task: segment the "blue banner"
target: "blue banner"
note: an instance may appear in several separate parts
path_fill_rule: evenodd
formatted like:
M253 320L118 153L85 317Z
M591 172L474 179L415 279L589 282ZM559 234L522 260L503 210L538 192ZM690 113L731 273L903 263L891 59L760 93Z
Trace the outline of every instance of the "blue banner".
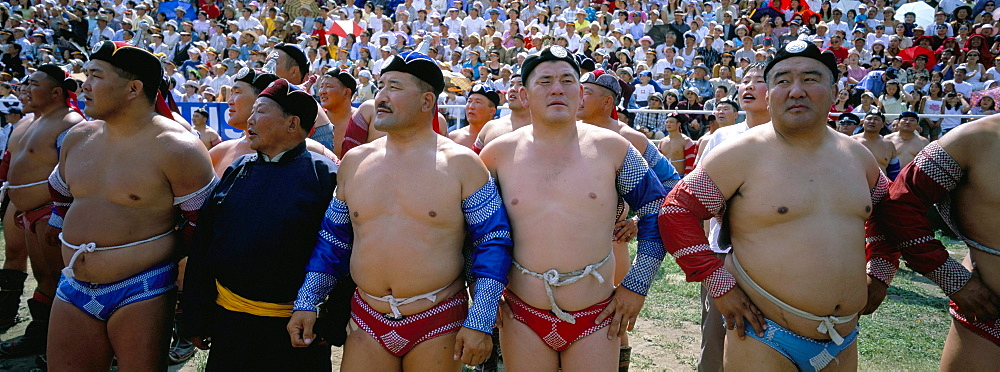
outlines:
M232 127L227 124L229 116L228 109L228 104L215 102L209 103L197 103L193 102L189 103L179 102L177 104L181 114L190 123L193 110L197 108L204 108L209 114L207 125L217 131L223 140L235 139L242 136L243 131L237 129Z

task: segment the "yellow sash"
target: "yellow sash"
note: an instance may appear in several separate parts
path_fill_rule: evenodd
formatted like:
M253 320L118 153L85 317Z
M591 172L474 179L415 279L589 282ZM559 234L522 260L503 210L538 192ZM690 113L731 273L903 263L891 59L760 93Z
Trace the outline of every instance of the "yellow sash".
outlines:
M278 304L252 300L243 297L233 292L216 281L216 285L218 294L216 301L217 304L230 311L245 313L258 316L269 317L291 317L292 314L293 304Z

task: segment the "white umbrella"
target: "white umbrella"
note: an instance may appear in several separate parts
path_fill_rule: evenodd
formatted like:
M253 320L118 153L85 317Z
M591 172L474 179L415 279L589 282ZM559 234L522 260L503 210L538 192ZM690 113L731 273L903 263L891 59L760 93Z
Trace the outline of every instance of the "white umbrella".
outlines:
M906 13L910 12L914 13L916 17L915 24L925 28L934 23L934 19L935 9L929 5L923 2L915 2L911 3L902 4L897 10L894 19L900 22L904 22ZM927 30L928 33L932 33L932 30Z

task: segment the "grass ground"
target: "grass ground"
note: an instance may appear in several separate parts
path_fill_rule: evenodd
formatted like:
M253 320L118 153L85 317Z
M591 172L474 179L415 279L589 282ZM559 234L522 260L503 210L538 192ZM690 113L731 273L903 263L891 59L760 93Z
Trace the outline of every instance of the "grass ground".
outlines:
M886 299L876 313L862 318L860 324L859 347L860 371L934 371L938 369L939 360L950 321L947 311L947 301L940 289L922 276L904 267L898 272ZM637 331L631 334L631 342L634 347L632 358L632 370L645 371L692 370L696 368L700 335L698 327L700 321L699 284L685 282L681 269L670 259L664 264L650 291L644 308L641 313ZM34 357L0 361L0 370L26 371L34 366ZM175 366L170 371L202 371L208 353L200 352L183 365ZM960 260L969 252L966 247L957 241L942 237L953 257ZM6 340L21 334L26 321L3 334L0 338ZM26 285L25 298L31 294L32 282ZM339 350L335 350L335 365L339 365ZM22 304L21 316L27 316L27 310ZM5 245L0 240L0 254Z

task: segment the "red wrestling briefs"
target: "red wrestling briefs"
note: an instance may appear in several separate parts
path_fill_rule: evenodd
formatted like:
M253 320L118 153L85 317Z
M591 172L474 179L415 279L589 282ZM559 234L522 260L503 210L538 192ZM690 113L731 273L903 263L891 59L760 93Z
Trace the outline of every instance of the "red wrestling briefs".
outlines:
M393 355L400 357L406 354L414 347L422 342L441 336L456 332L461 328L468 312L468 302L465 290L460 291L450 298L423 312L405 316L402 320L392 320L385 314L377 312L361 299L360 292L356 290L352 300L351 309L351 317L354 322Z
M1000 346L1000 319L988 321L977 322L968 320L954 301L950 301L949 306L949 312L955 321L974 333L994 343L995 345Z
M52 203L48 203L44 205L28 211L17 211L14 216L17 227L28 230L33 233L36 231L35 227L38 222L46 222L51 218L52 210Z
M365 121L361 111L359 109L355 114L351 116L348 127L346 131L344 139L341 146L341 153L337 154L341 159L350 150L367 142L367 140L369 129L369 123Z
M556 351L563 351L570 347L573 343L580 340L609 325L613 317L609 316L599 324L594 324L595 320L611 301L611 297L587 308L582 310L569 312L576 320L575 325L558 318L549 310L535 308L525 303L510 291L504 291L504 297L511 311L512 318L524 324L534 331L549 347Z

